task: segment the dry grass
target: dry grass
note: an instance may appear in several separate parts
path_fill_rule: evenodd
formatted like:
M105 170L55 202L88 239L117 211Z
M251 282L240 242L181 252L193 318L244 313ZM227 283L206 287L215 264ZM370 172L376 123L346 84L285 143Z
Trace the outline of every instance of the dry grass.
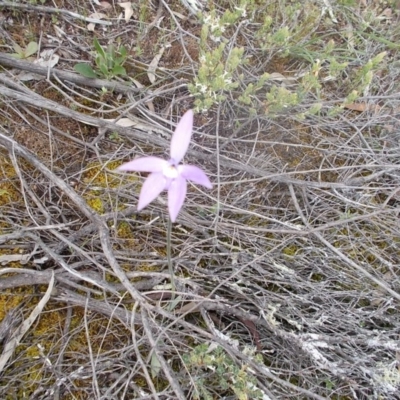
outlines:
M243 48L243 60L231 74L234 83L208 111L195 115L195 132L186 162L201 165L215 184L211 192L192 186L172 234L172 253L177 293L171 295L166 246L167 215L164 195L138 214L135 208L143 176L116 173L116 166L140 155L165 155L176 120L195 103L188 86L194 82L205 54L211 54L218 44L211 35L200 41L202 22L176 2L139 2L129 23L116 19L121 10L117 4L107 9L72 0L14 3L0 2L1 19L0 90L0 326L1 360L8 359L0 372L0 397L4 399L326 399L395 399L400 386L399 303L400 206L399 143L399 4L393 1L381 6L374 1L247 2L247 14L226 27L224 57L228 59L234 48ZM73 66L82 60L93 61L93 34L104 45L121 42L130 54L124 66L130 76L106 81L73 75ZM61 57L54 71L33 65L31 60L11 60L14 42L23 47L36 40L42 49L52 49ZM67 12L87 16L95 10L105 13L107 26L97 25L93 33L86 30L87 23ZM37 307L42 311L8 355L4 353ZM155 72L157 80L152 85L146 72L162 45L166 47ZM243 3L219 1L211 7L219 17ZM123 128L110 120L128 116L136 125ZM42 302L54 271L55 282L49 301ZM34 80L23 81L22 71L42 74ZM347 63L334 77L331 66L336 62ZM265 33L261 28L268 14L274 21ZM277 31L288 26L289 37L281 41ZM368 61L386 52L380 61L369 68ZM337 45L329 54L326 49L330 39ZM265 72L270 77L252 91ZM248 90L249 102L239 99ZM353 89L359 91L355 99L349 96ZM42 7L57 7L61 12Z

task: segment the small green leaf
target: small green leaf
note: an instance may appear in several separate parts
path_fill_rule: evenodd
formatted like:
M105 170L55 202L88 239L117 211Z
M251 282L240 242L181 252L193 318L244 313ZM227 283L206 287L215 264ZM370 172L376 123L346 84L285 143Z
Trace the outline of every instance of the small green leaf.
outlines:
M100 68L100 64L101 65L105 63L105 59L99 55L97 55L95 59L95 61L97 68Z
M170 312L172 312L176 307L176 306L182 302L182 296L177 296L173 301L168 304L167 310Z
M13 53L11 54L10 55L10 56L16 59L22 59L24 58L23 55L22 55L18 53Z
M371 60L374 67L378 66L380 64L387 54L387 52L385 51L380 53Z
M107 48L107 54L109 59L112 60L115 58L115 46L113 44L109 44Z
M119 75L126 76L126 72L125 68L119 65L115 65L112 71L113 74L115 75Z
M109 75L109 72L107 66L103 63L102 62L99 66L99 69L100 71L103 75L105 77L108 79Z
M97 78L97 75L90 65L85 63L79 63L74 66L74 70L83 76L89 78Z
M112 69L115 63L114 64L114 60L108 52L107 54L107 69L110 70Z
M37 43L32 41L27 46L24 53L26 58L34 54L38 51L38 45Z
M161 370L161 365L155 353L153 352L151 359L151 374L153 378L153 379L157 377Z
M94 38L94 41L93 41L96 52L104 59L106 58L106 56L105 52L103 48L98 41L97 38Z
M13 47L15 51L20 57L21 58L23 58L24 54L24 52L22 48L16 43L14 43Z
M127 51L125 47L123 46L122 45L119 49L119 55L120 53L121 57L126 58L127 56Z

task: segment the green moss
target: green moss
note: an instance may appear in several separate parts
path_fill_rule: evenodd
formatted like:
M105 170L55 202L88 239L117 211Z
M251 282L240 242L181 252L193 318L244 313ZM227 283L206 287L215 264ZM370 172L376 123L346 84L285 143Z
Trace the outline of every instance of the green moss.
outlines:
M316 282L320 282L324 280L325 278L325 276L321 274L312 274L310 280Z
M147 264L141 264L140 266L135 269L138 271L146 272L159 271L160 269L161 268L157 265Z
M120 161L110 161L104 165L98 164L89 164L86 169L82 176L83 182L84 182L91 186L98 186L103 188L118 187L121 183L121 177L113 172L111 172L123 163ZM132 175L127 175L128 177L132 177Z
M300 248L299 246L292 244L282 249L282 253L287 256L292 257L293 257L296 255Z
M32 287L19 287L12 289L8 289L0 294L0 321L2 321L9 311L10 311L18 306L25 300L27 296L33 294L33 290Z
M85 191L82 195L90 207L99 214L105 213L107 209L116 209L118 205L119 210L123 209L120 204L110 204L116 197L107 195L107 189L116 188L124 184L137 180L137 176L133 174L122 175L112 172L123 163L120 161L110 161L104 165L98 164L89 164L82 176L82 180L86 185ZM123 235L128 235L126 229Z
M23 382L11 395L9 399L30 399L35 391L45 383L51 385L54 378L52 370L45 367L43 354L51 359L56 356L61 350L59 346L63 343L62 338L64 334L63 330L66 316L64 304L55 304L50 302L26 335L23 342L15 349L14 362L7 367L9 376L14 370L18 371L18 375ZM119 338L112 335L107 335L109 331L109 318L101 316L94 317L87 314L88 323L87 324L93 353L100 354L115 348L119 343ZM75 306L71 319L69 333L70 337L66 347L62 349L67 360L77 354L88 355L87 335L83 323L85 310ZM5 316L4 310L13 308L25 300L27 293L32 294L31 288L24 287L0 295L0 320ZM70 392L73 399L86 399L84 390L80 391L79 387L87 387L87 382L74 381ZM41 298L34 296L28 310L24 310L24 314L28 315L30 311ZM124 332L122 326L118 328L122 335L129 335L128 331ZM0 387L8 383L0 378ZM42 353L39 347L39 343L44 348ZM108 341L103 341L106 334Z
M104 213L104 204L102 200L98 197L94 197L86 200L88 205L95 211L100 214Z
M64 312L57 310L53 310L49 307L46 307L47 311L43 312L40 316L38 321L35 326L35 328L32 332L33 337L34 336L43 338L44 336L53 334L58 334L61 326L63 326L63 322L65 317Z
M122 221L123 222L119 222L116 230L117 234L118 237L122 239L133 239L134 237L133 231L129 223Z
M16 189L12 182L15 177L16 179L16 173L12 164L10 160L4 155L0 153L0 207L10 203L16 203L21 199L21 195L20 191Z

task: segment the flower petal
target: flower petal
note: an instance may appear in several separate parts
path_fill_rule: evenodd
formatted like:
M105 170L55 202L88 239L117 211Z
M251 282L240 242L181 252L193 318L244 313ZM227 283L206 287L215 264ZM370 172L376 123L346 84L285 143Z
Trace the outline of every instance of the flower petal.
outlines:
M209 179L202 169L198 167L190 165L181 165L178 167L178 171L182 177L195 183L204 186L209 189L211 189L212 185Z
M158 157L149 156L151 157L142 157L129 162L123 164L116 169L123 171L149 172L160 172L170 164L167 161Z
M183 116L179 122L173 135L171 140L171 144L170 151L171 158L177 165L182 160L187 151L190 141L192 133L193 123L193 110L188 110Z
M150 174L145 181L142 187L141 192L139 197L138 208L138 212L144 208L156 198L166 187L167 181L162 173L155 172Z
M170 217L172 222L176 222L175 221L184 202L186 195L187 189L187 185L186 181L183 177L179 176L172 181L169 187L168 192L168 205Z

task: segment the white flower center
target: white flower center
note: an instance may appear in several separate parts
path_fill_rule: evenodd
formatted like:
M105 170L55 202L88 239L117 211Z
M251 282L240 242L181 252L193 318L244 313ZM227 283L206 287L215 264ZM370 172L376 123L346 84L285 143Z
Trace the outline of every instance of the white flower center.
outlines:
M177 169L174 165L169 165L168 167L163 170L163 175L167 178L172 179L176 179L174 178L178 177L179 173Z

